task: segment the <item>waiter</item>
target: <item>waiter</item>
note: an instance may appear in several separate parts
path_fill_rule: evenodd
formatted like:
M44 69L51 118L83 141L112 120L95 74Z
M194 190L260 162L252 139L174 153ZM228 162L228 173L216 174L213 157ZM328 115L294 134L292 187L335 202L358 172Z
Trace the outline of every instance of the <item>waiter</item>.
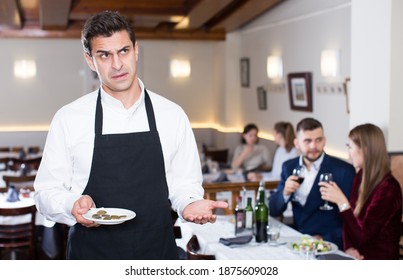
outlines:
M172 228L171 209L177 212L182 219L201 224L215 221L214 209L229 207L225 202L204 200L200 162L194 136L186 114L178 105L146 89L137 74L138 47L134 32L128 23L119 13L107 11L95 15L88 19L83 27L82 38L85 58L91 70L97 73L101 83L99 89L80 98L60 109L53 118L46 143L41 164L34 184L37 209L48 219L71 226L68 239L67 259L177 259L177 250ZM135 219L116 225L101 225L82 217L92 207L121 208L135 211Z

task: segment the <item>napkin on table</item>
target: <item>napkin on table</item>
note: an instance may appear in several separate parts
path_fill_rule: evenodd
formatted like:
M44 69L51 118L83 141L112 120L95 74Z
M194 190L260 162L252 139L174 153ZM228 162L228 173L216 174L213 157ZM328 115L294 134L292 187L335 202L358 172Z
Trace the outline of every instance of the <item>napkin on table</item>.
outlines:
M251 235L243 235L245 236L241 236L230 238L221 238L220 237L219 242L227 246L234 245L239 245L249 243L252 239L253 236Z

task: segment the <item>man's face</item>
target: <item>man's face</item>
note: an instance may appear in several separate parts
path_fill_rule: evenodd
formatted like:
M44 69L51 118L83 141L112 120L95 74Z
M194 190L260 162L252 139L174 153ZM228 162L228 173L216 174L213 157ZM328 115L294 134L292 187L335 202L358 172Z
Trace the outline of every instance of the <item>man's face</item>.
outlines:
M323 152L326 140L323 134L323 128L318 128L313 130L300 130L297 134L297 136L294 142L296 147L298 148L305 159L311 162L315 161L320 157Z
M138 51L137 42L134 46L126 30L114 33L111 37L102 37L102 36L93 38L91 42L92 46L92 58L87 54L84 55L91 70L96 71L105 91L111 94L128 91L133 85L137 78L136 65L138 57Z

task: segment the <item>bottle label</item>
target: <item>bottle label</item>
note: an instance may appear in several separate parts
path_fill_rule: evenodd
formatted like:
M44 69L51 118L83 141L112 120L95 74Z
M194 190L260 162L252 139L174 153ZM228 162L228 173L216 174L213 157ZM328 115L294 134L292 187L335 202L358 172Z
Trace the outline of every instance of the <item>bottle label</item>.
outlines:
M236 221L237 225L238 228L242 228L243 226L243 217L242 213L238 213L236 217Z
M252 229L253 223L253 212L249 211L247 213L246 211L245 224L245 228L250 229Z
M235 215L235 235L237 235L244 231L244 212L242 211L237 211Z

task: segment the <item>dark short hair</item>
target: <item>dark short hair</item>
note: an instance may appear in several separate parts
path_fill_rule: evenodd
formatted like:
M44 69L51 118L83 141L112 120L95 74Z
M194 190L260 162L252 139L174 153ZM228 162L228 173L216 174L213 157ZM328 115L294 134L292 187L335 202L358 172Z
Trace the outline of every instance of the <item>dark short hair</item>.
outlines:
M134 46L136 40L134 31L127 20L117 11L105 11L94 15L89 18L85 23L82 31L81 38L84 50L84 52L91 56L92 47L91 42L93 38L102 36L103 37L111 37L114 33L125 30L127 31L131 40Z
M297 133L302 130L305 131L307 130L310 131L314 130L318 128L323 128L322 124L317 120L313 118L304 118L297 124L296 129Z
M243 139L243 135L247 133L252 130L256 130L258 132L259 130L257 126L258 125L256 125L252 123L248 124L247 124L244 128L243 132L241 136L241 143L245 144L246 142L244 138ZM258 143L258 140L257 141Z

